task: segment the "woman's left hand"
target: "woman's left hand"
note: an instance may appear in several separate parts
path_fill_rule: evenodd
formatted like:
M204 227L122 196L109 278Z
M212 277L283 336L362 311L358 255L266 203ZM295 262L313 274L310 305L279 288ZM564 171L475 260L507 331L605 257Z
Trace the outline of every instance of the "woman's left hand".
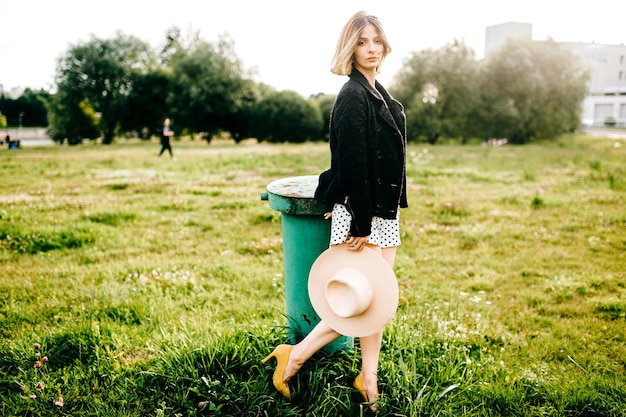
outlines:
M365 237L351 237L347 239L346 243L348 244L347 249L350 250L354 251L358 251L362 250L366 243L368 238L368 236L363 236Z

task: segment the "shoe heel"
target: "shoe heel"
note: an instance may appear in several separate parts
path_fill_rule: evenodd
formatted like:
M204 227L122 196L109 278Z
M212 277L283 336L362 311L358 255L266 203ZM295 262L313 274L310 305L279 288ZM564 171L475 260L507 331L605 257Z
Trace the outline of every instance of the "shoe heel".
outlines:
M271 358L275 356L275 349L273 352L268 355L268 356L261 360L261 363L264 364Z
M368 402L367 394L364 387L360 374L355 379L353 383L353 387L361 394L363 398L366 403Z
M276 368L272 378L274 387L286 398L290 401L290 390L288 385L283 382L283 377L289 358L291 350L291 345L278 345L268 356L261 360L262 365L270 359L270 358L275 357L277 361Z
M355 379L353 383L353 387L358 391L359 391L364 400L363 402L367 404L370 404L370 410L375 413L378 413L377 409L376 400L372 401L369 400L368 396L366 391L360 373Z

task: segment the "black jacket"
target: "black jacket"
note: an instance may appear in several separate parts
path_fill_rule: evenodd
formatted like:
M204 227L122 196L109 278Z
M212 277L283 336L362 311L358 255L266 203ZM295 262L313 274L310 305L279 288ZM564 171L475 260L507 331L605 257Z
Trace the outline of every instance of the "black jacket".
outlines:
M330 123L331 168L322 173L314 197L328 204L329 208L336 203L345 204L352 216L351 235L357 237L369 236L371 232L371 220L373 216L389 219L395 219L399 207L407 207L406 184L406 120L403 107L377 81L374 88L361 73L354 69L339 93L333 107Z

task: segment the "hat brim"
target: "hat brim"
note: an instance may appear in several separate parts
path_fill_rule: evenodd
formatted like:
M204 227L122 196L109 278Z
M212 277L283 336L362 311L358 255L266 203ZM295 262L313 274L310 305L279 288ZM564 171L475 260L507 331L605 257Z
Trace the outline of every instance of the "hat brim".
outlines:
M345 336L360 337L369 336L381 330L394 316L398 306L399 290L396 277L391 267L379 252L367 247L359 251L352 251L347 249L345 244L332 246L321 254L314 262L309 273L308 286L309 298L314 309L321 319L332 329ZM333 276L335 272L346 267L358 270L369 280L374 295L371 304L363 313L357 316L346 318L339 317L333 312L326 299L325 292L326 284Z

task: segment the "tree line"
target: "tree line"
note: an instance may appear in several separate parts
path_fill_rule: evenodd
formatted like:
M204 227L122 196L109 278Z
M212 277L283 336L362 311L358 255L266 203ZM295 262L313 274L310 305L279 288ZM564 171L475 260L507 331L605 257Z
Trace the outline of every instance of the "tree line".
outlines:
M0 128L11 126L39 127L48 125L48 113L46 105L50 98L51 94L44 90L36 91L26 88L20 96L14 99L4 96L4 91L0 97Z
M163 118L170 117L177 132L210 142L214 136L227 134L237 142L247 138L273 142L301 142L327 139L329 118L335 95L318 94L305 98L292 91L277 91L270 86L254 81L254 73L244 68L234 51L234 41L225 34L212 44L193 32L184 35L176 26L167 30L163 46L156 51L141 39L118 32L112 38L102 39L93 36L87 41L73 45L58 59L55 79L56 93L28 92L24 100L37 100L46 111L49 135L56 141L79 145L83 140L98 139L108 145L117 137L136 137L147 139L159 134ZM472 139L507 138L509 142L521 144L540 139L550 139L575 129L580 121L582 101L586 95L589 74L577 57L564 47L551 40L541 42L511 39L497 52L482 60L477 60L474 51L458 40L439 48L413 52L405 61L389 87L390 92L405 106L409 141L421 141L433 144L443 139L465 143Z

